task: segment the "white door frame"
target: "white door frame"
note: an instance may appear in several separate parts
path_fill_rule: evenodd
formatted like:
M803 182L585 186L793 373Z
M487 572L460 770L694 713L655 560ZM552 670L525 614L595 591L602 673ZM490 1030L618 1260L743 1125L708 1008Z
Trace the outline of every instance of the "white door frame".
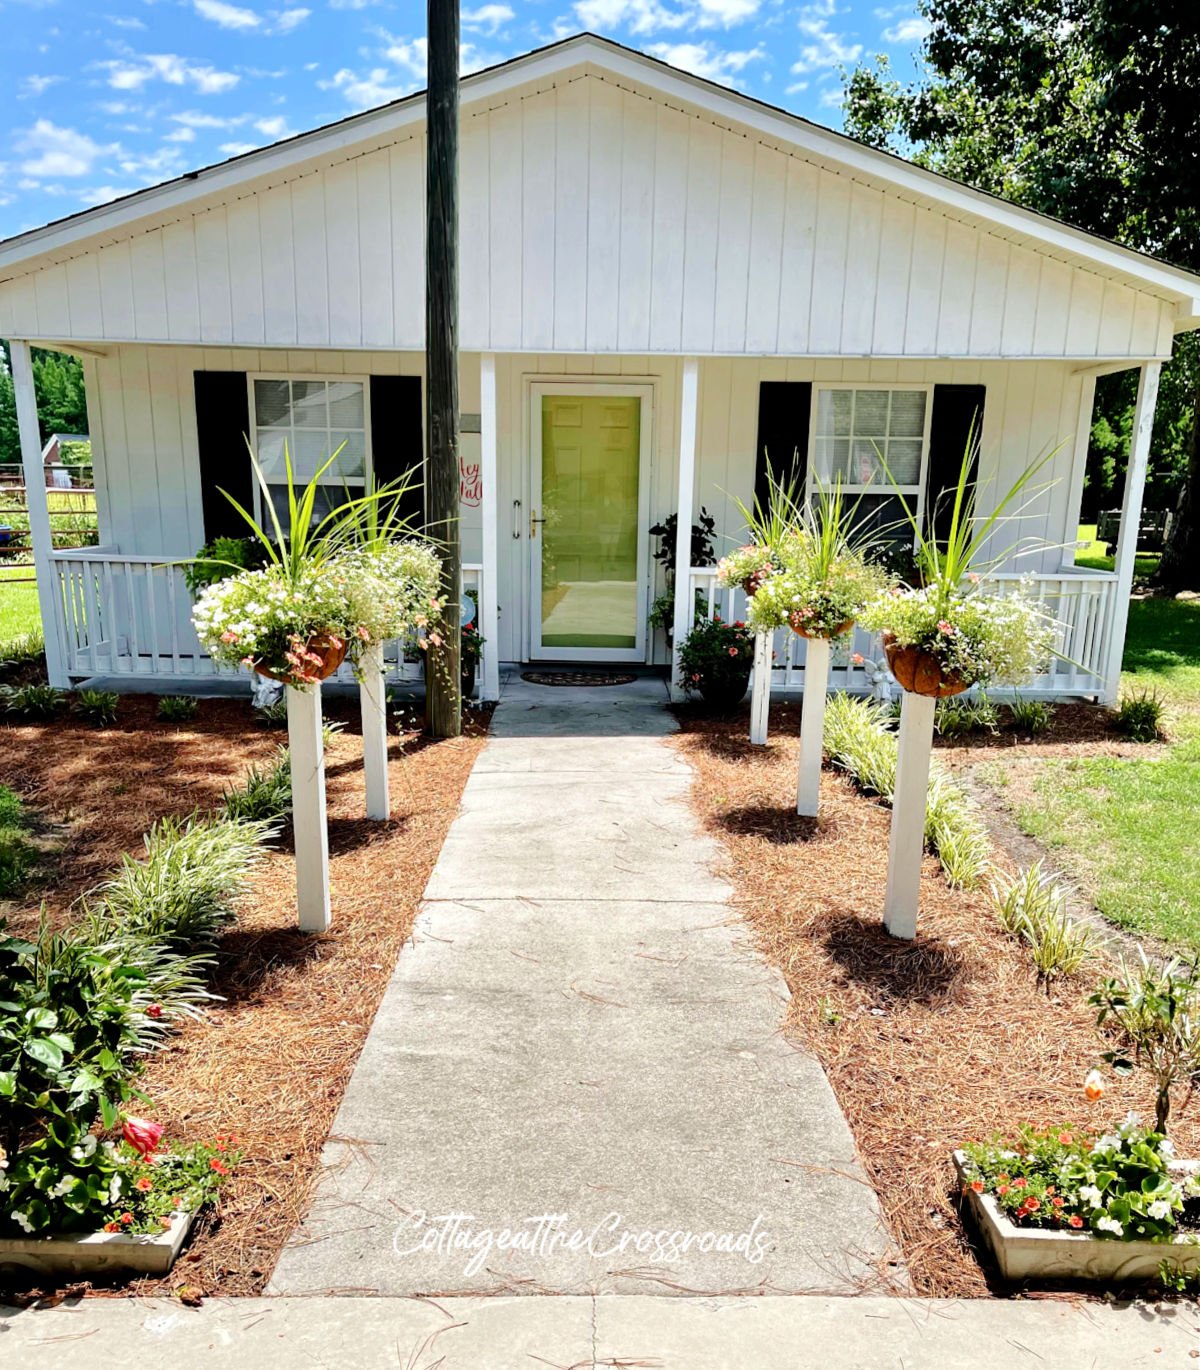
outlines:
M636 622L635 645L631 648L544 648L541 644L541 612L542 541L539 524L529 523L529 551L527 561L527 583L529 599L527 658L532 661L645 663L649 649L647 626L647 591L650 569L649 542L649 520L655 385L651 382L633 381L614 382L584 376L568 381L531 380L528 384L529 460L529 519L541 506L542 476L542 437L541 400L547 396L588 398L605 396L632 397L640 399Z

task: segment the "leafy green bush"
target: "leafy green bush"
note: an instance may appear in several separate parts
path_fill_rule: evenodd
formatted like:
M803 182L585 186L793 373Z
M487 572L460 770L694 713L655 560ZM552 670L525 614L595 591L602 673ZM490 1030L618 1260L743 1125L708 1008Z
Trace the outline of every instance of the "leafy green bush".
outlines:
M226 818L233 820L278 823L290 820L292 809L292 785L289 749L282 746L277 749L275 760L267 767L252 766L241 784L226 789L222 800L222 811Z
M99 728L106 727L116 721L119 697L116 692L92 688L80 690L72 707L75 714Z
M997 733L999 723L999 712L983 690L976 697L966 695L938 700L935 712L935 728L939 735L949 738L961 737L980 732Z
M165 696L159 699L156 709L156 717L160 720L168 722L183 722L195 718L198 710L198 702L196 698L188 696Z
M0 687L0 706L8 713L34 720L50 720L67 704L67 697L65 693L47 684L35 684L12 687Z
M998 919L1007 932L1022 939L1028 945L1041 983L1047 987L1056 977L1075 975L1095 954L1095 935L1090 927L1071 918L1067 911L1069 892L1054 876L1043 871L1040 861L1011 877L1000 876L991 883L990 894Z
M832 763L847 772L866 793L877 795L890 803L895 791L899 739L891 729L888 710L879 704L842 693L832 695L826 704L824 748ZM935 769L930 778L925 825L926 840L938 856L948 882L955 887L968 888L974 886L987 869L991 842L965 794Z
M45 650L44 636L40 630L33 630L0 644L0 664L7 666L17 666L30 664L42 660Z
M123 935L138 934L174 951L193 952L211 945L219 928L233 919L236 900L248 890L250 877L262 858L262 843L273 831L266 822L232 822L225 818L202 818L195 815L185 820L167 817L155 823L145 837L146 856L142 861L126 854L120 873L95 891L95 900L102 906L113 927Z
M241 571L261 568L267 562L267 552L258 539L250 537L231 537L223 536L206 543L197 554L196 558L184 566L184 579L193 595L210 585L221 581Z
M1151 690L1145 690L1138 694L1123 695L1113 719L1113 727L1117 732L1133 741L1147 743L1157 741L1162 735L1162 725L1164 705L1157 693Z
M1054 716L1054 706L1047 701L1027 699L1014 695L1008 706L1013 725L1022 732L1032 735L1037 735L1046 731L1051 727Z
M37 850L28 833L29 820L24 805L18 796L6 786L0 785L0 898L8 897L20 887L36 863Z
M255 719L266 728L286 728L288 723L286 697L283 697L273 703L254 708Z

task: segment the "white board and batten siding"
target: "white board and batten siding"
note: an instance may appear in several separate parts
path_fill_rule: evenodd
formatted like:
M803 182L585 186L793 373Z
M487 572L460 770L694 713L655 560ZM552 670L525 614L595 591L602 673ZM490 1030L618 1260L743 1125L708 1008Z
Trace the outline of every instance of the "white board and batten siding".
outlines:
M576 72L481 105L464 103L461 156L461 344L465 350L540 353L1120 359L1168 356L1175 303L1141 285L955 214L931 198L907 194L705 110L682 107L594 72ZM424 143L419 122L310 162L262 176L213 197L62 248L61 260L41 258L0 282L0 335L48 340L169 342L198 346L422 350Z

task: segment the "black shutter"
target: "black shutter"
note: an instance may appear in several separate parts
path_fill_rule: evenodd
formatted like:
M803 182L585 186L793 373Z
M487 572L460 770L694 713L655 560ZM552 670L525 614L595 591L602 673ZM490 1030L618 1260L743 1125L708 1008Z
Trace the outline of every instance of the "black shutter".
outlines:
M937 539L942 540L946 537L953 508L953 494L942 499L943 492L953 492L957 486L964 456L970 442L971 448L971 482L977 478L980 439L985 399L985 387L981 385L939 384L934 387L926 484L925 520Z
M425 525L425 468L422 384L419 376L371 376L370 381L371 437L373 466L376 482L380 485L400 479L410 472L411 486L400 500L399 511L417 530Z
M760 382L755 478L755 499L764 510L769 502L771 479L786 486L794 482L801 491L806 476L812 391L811 382Z
M245 508L252 511L254 496L252 469L247 444L250 423L247 378L246 372L195 371L194 380L204 532L206 542L220 536L242 537L249 533L248 525L221 491L225 490Z

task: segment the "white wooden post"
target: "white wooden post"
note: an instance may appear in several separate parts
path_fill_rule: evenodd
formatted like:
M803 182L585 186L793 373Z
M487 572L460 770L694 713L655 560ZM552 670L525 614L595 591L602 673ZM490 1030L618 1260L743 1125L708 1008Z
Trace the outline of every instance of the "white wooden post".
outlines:
M820 783L823 752L823 730L831 651L828 638L809 638L806 643L801 733L798 767L796 809L799 815L818 817Z
M321 697L320 684L306 691L286 687L289 744L293 794L293 826L296 868L297 902L299 927L304 931L323 932L329 928L331 916Z
M495 356L491 353L483 353L480 364L481 432L482 528L482 570L479 594L479 629L485 641L482 651L480 690L480 701L495 701L499 699L499 669L498 542L498 454Z
M772 634L767 632L755 633L753 677L751 705L750 740L752 744L765 745L768 735L768 723L771 687L772 647Z
M893 937L911 939L916 937L921 869L924 854L926 809L936 703L935 698L904 691L898 739L898 763L890 833L888 871L884 913L885 928Z
M1080 376L1080 398L1069 488L1067 495L1067 526L1064 532L1063 564L1075 566L1078 548L1078 533L1097 382L1097 374L1085 373Z
M359 687L367 819L383 821L390 817L385 672L382 644L375 644L364 653L359 664L360 674Z
M1155 414L1161 363L1148 361L1141 367L1129 457L1128 461L1115 563L1116 582L1114 586L1107 649L1104 702L1111 706L1119 702L1120 674L1125 643L1150 442Z
M698 413L698 358L684 358L682 376L677 501L677 528L675 558L675 593L670 691L672 700L681 700L685 695L679 684L679 653L684 640L693 627L694 603L691 581L691 528L693 516L695 491L695 465Z
M12 372L37 591L43 629L48 681L55 688L69 688L65 644L60 622L59 601L60 592L53 556L53 545L29 343L13 339L11 343Z

